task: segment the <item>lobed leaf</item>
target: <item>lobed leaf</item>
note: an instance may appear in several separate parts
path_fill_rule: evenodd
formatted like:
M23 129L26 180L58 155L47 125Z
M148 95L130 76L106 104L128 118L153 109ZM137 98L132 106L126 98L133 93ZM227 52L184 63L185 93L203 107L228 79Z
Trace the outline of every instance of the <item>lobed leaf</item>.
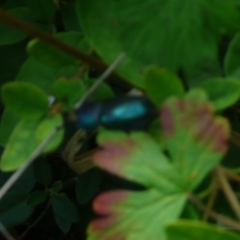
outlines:
M117 239L136 239L143 240L147 239L156 240L165 240L166 238L163 226L167 223L179 217L184 205L186 199L185 198L184 194L177 194L161 196L156 190L149 190L141 192L132 192L123 190L121 191L113 191L99 195L94 202L94 209L98 214L103 215L102 218L94 220L90 225L88 231L89 235L88 240L95 240L102 239L106 240Z
M166 147L173 162L173 166L175 170L179 174L181 181L182 189L189 190L193 190L213 167L220 161L227 150L227 141L230 134L229 124L225 118L217 116L214 116L214 112L211 103L207 101L205 93L200 90L193 90L184 99L180 99L173 97L167 100L163 105L161 112L161 121L163 133L165 139Z
M101 168L121 177L137 182L147 187L153 187L168 193L175 192L179 189L178 185L179 183L177 177L170 164L167 158L162 152L158 144L147 134L143 132L133 132L129 135L123 132L103 131L103 129L98 138L98 142L102 148L94 154L93 158L96 165Z

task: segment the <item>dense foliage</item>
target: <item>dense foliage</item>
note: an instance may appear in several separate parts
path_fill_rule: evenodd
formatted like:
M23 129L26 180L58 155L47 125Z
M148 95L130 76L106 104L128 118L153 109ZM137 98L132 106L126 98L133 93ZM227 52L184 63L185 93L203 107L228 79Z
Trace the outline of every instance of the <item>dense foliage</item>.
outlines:
M0 5L0 72L1 95L0 150L1 155L0 168L0 230L5 236L9 234L18 239L37 239L140 240L196 240L201 239L240 240L240 207L239 194L240 172L240 104L240 0L219 1L215 0L150 0L146 1L120 0L1 0ZM148 129L135 131L133 121L129 127L114 124L101 124L100 117L98 101L112 98L112 109L115 105L115 96L124 96L134 88L150 99L156 108L156 114ZM96 129L89 131L77 128L76 119L81 117L76 110L81 99L85 99L88 90L115 59L124 52L125 56L110 76L89 96L88 100L96 101L96 110L88 109L96 121Z

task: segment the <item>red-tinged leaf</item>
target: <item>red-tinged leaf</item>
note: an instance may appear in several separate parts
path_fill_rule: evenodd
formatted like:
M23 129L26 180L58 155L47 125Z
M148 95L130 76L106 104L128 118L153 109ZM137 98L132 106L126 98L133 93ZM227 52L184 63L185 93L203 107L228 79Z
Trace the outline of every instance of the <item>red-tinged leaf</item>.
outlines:
M193 90L184 99L172 98L166 101L162 107L161 116L161 120L163 132L168 150L174 163L174 167L179 174L182 180L182 189L192 190L213 167L221 160L227 149L227 142L229 135L229 124L225 118L214 115L212 104L204 97L204 92L197 90Z
M94 210L99 214L104 216L93 221L89 227L88 231L90 240L115 240L137 239L141 240L145 239L158 240L165 240L165 235L163 226L166 222L170 222L180 215L185 202L185 198L184 194L178 194L166 196L164 197L155 190L151 190L140 192L132 192L124 190L120 191L113 191L99 195L94 202Z
M97 166L116 175L135 181L148 187L154 187L164 192L176 192L176 189L179 189L178 184L179 181L168 160L159 147L159 146L147 133L141 132L133 132L129 135L123 132L103 131L98 135L98 141L102 148L100 151L96 152L93 158Z

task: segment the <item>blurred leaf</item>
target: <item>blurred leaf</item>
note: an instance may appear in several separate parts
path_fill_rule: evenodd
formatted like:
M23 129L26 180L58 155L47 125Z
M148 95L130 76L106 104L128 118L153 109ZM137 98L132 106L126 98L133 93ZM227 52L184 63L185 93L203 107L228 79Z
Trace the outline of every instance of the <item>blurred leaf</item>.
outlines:
M163 134L167 150L171 159L173 160L173 167L179 178L178 185L183 191L191 191L198 186L198 185L210 170L220 162L226 152L228 147L227 142L230 135L230 127L228 122L225 118L218 116L214 116L214 112L211 103L207 101L207 97L205 91L198 89L194 89L187 94L184 99L179 99L175 97L169 98L163 105L161 111L161 121Z
M216 79L211 79L201 82L200 87L204 89L207 93L209 97L209 99L213 104L215 111L220 111L225 109L226 108L231 106L239 100L240 96L240 81L239 79L231 78L214 78Z
M107 98L111 98L115 96L114 92L113 91L109 85L105 83L102 83L96 90L89 98L89 100L102 100ZM89 89L96 81L96 79L93 81L91 78L90 81L91 84L88 85Z
M0 58L1 74L0 83L2 84L6 82L11 81L15 79L22 64L25 60L27 56L25 49L27 43L26 39L25 41L22 41L15 44L9 45L0 46Z
M80 27L77 17L76 10L76 6L75 1L68 1L63 4L60 9L62 17L63 22L66 30L69 31L79 31L81 30Z
M55 181L52 186L51 188L54 192L58 192L62 190L63 184L61 181Z
M22 193L27 193L31 191L35 185L36 182L35 177L33 172L33 168L34 167L30 166L25 170L24 174L22 174L10 189L9 189L7 194L12 192L14 193L18 192L24 194ZM2 187L11 176L13 173L0 172L0 187Z
M78 100L82 97L85 89L83 84L81 81L74 78L70 79L65 78L61 77L62 78L57 79L54 84L54 94L57 100L62 102L61 103L63 104L64 108L64 110L69 110L74 108L74 106Z
M99 190L99 186L101 178L101 176L98 170L97 169L93 169L91 170L86 172L82 174L78 175L78 177L75 188L77 199L80 204L84 204L86 203L94 197L94 195L96 195Z
M235 232L228 231L217 226L211 225L206 223L195 221L183 221L183 220L175 223L171 223L166 227L166 231L168 236L167 240L200 240L204 239L211 240L240 240L240 238L239 234L233 233Z
M226 75L228 76L237 77L239 78L240 76L240 38L240 33L239 33L235 35L235 36L232 40L228 48L224 61L224 70Z
M73 222L77 222L79 219L78 211L72 202L65 194L61 193L62 194L55 194L51 196L51 201L55 218L56 222L61 230L66 233L67 232L70 230L71 225Z
M29 57L24 63L21 68L17 77L17 81L26 82L33 84L41 88L49 94L51 95L54 93L52 92L53 88L52 85L56 78L63 77L71 77L75 75L78 70L79 66L74 66L72 65L63 67L63 68L57 70L47 66L38 61L33 58Z
M17 169L23 165L28 159L36 148L37 144L35 140L35 131L39 123L39 122L38 118L37 120L21 120L16 126L14 130L2 155L0 164L1 170L6 171L12 171Z
M48 187L52 180L52 170L50 165L46 159L41 159L43 158L36 160L33 165L34 169L34 173L37 181L46 187Z
M16 206L21 202L23 202L26 198L27 194L25 193L21 193L20 191L18 192L12 192L8 193L1 199L0 203L0 215L8 211Z
M58 127L62 125L63 121L63 118L61 114L57 114L55 115L50 115L45 117L37 127L36 130L36 140L39 144L46 140ZM61 143L64 135L64 131L62 127L61 129L57 131L56 135L54 137L48 144L44 149L43 152L47 152L55 150Z
M27 47L27 50L31 57L33 57L39 61L40 62L45 64L50 67L57 69L73 64L73 65L78 63L79 59L68 54L56 47L48 44L38 39L34 39L29 42L29 43ZM83 38L82 34L78 32L62 32L64 33L59 33L54 36L56 37L70 45L74 46L78 46Z
M29 9L33 15L35 19L40 21L49 22L54 20L55 13L56 11L55 7L56 7L53 0L27 0L26 2Z
M16 43L26 38L27 36L27 34L22 31L18 30L17 29L4 24L5 23L0 22L0 32L2 33L0 36L0 45L3 45ZM21 7L17 7L19 8L15 8L8 10L8 14L9 13L27 22L33 22L33 18L32 18L31 14L27 8Z
M122 190L117 191L113 191L99 195L95 200L93 205L95 211L103 216L102 218L92 221L89 227L88 232L90 235L89 239L93 240L104 239L131 239L132 235L136 239L166 240L163 226L167 223L177 218L180 214L185 202L185 198L184 194L177 194L161 196L156 190L151 190L140 192L133 192Z
M5 108L1 117L0 130L0 146L1 144L4 148L5 147L14 128L19 121L19 118L14 115L8 108Z
M46 93L39 88L33 85L27 83L19 82L11 82L3 85L1 91L3 100L6 106L14 113L18 116L23 118L30 119L35 119L40 117L47 112L48 108L48 99Z
M145 88L147 92L148 95L157 106L161 106L164 101L169 97L171 96L175 96L179 97L184 95L184 89L180 79L174 74L171 73L164 69L161 69L157 67L153 66L148 68L147 68L144 75L145 84Z
M221 1L193 1L165 0L159 1L153 0L145 1L127 0L117 1L107 0L103 1L95 0L89 1L81 0L77 0L77 11L80 23L87 38L96 52L109 64L122 52L125 52L127 56L117 70L124 78L133 84L144 88L143 78L141 74L142 70L147 66L153 64L177 73L180 68L189 79L211 63L218 62L217 47L222 34L226 29L231 27L232 32L238 32L240 28L240 13L237 7L238 0Z
M33 213L34 209L34 207L30 206L27 205L26 202L21 202L9 210L1 214L0 215L0 222L7 228L18 225L18 224L22 223L27 219L28 219L31 214Z
M27 205L34 207L42 203L46 200L47 196L47 193L43 191L37 190L33 192L32 192L27 199L26 204L27 202Z

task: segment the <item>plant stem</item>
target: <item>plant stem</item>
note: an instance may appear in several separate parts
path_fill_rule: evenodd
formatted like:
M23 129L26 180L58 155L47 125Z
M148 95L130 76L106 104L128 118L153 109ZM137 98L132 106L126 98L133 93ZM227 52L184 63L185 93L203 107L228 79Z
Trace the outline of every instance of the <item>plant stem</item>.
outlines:
M46 32L41 30L34 26L25 22L18 18L17 18L11 14L8 13L1 8L0 9L0 20L6 24L15 28L33 37L34 37L38 38L47 43L55 47L60 49L65 52L85 62L94 68L98 70L102 71L107 69L107 65L102 62L99 61L93 57L88 55L80 50L67 44L64 42L54 37L50 34ZM119 78L120 77L113 73L114 77L115 77Z
M198 199L194 194L190 193L189 192L188 197L192 203L194 203L200 210L204 211L208 211L208 215L219 222L220 222L230 227L235 230L240 231L240 223L222 215L217 213L216 212L212 210L208 210L206 206L200 201Z
M44 210L35 221L31 224L29 226L25 231L21 234L20 239L23 239L30 230L38 223L47 212L51 204L51 201L49 200L47 205L45 209Z

